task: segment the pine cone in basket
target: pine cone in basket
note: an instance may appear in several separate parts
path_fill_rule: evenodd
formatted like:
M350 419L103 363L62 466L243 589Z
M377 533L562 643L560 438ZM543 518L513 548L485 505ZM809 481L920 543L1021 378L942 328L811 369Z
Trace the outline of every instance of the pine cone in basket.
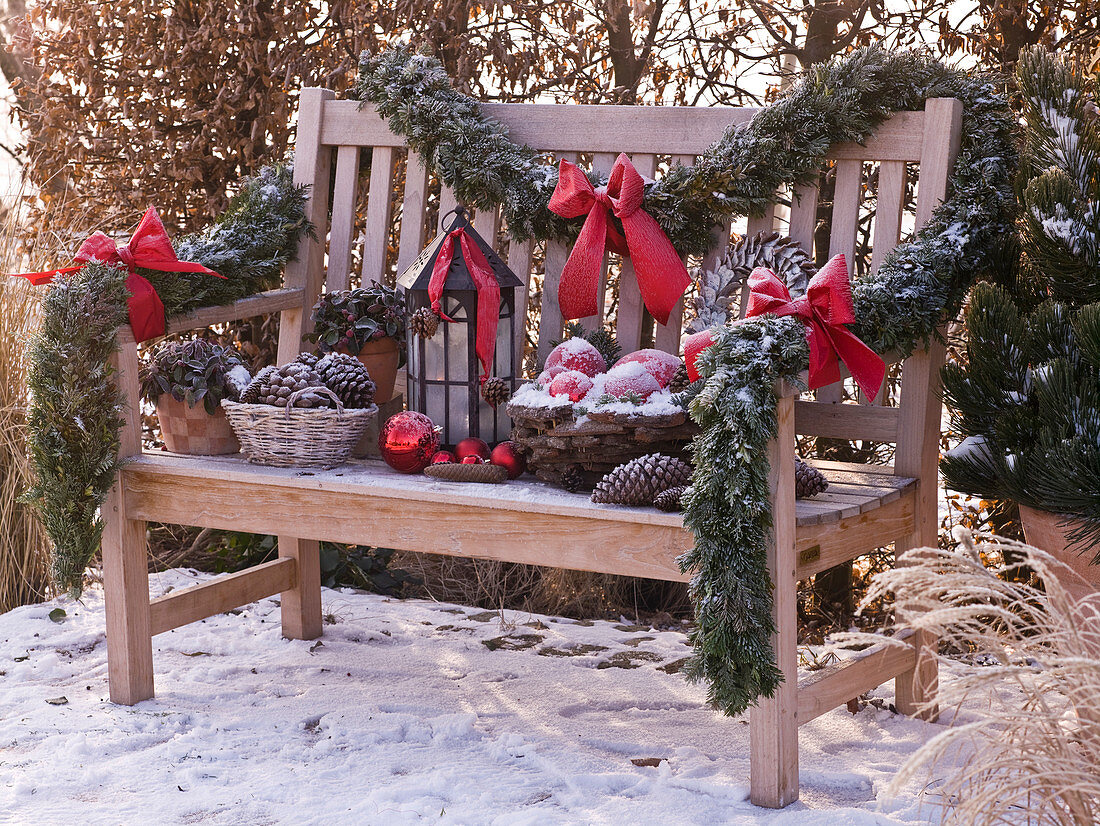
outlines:
M687 486L676 486L667 489L657 494L653 501L654 506L660 510L668 512L677 512L682 510L682 506L681 497Z
M260 389L279 368L273 365L261 369L253 378L240 396L240 403L255 404L259 403L260 393Z
M621 465L606 475L597 485L591 496L592 502L634 505L651 505L658 494L670 488L689 484L693 469L685 462L676 458L656 453L644 455Z
M438 329L440 318L430 307L422 307L412 313L409 319L409 323L410 331L415 335L428 339L433 338Z
M271 372L263 371L252 384L258 384L256 403L284 407L293 393L311 388L320 388L326 386L317 371L300 362L292 362L275 369ZM321 393L304 392L294 400L293 406L299 408L314 408L331 406L331 400ZM253 388L251 384L246 393Z
M817 469L797 458L796 459L795 479L796 493L796 498L809 498L825 491L828 487L828 482L822 473Z
M482 386L481 391L482 396L486 402L495 408L500 404L508 401L511 396L511 390L510 383L503 379L496 377L488 379Z
M373 404L376 386L363 364L356 358L349 355L334 352L326 355L317 362L315 368L321 379L340 399L344 406L350 408L368 408Z
M303 352L296 358L296 362L315 368L321 357L315 353Z

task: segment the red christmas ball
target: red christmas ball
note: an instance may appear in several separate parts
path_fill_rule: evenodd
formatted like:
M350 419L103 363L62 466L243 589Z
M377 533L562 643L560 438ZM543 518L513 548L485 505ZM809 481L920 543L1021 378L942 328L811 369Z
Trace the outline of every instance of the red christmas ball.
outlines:
M509 479L515 479L524 473L526 469L526 459L514 441L503 441L493 448L490 458L492 464L503 467L507 470Z
M423 414L412 411L403 411L390 417L380 429L378 444L381 455L388 465L402 473L417 473L423 470L431 461L439 446L439 436L431 419Z
M476 456L483 460L488 460L490 456L490 449L488 444L483 440L477 437L468 437L459 442L455 447L454 454L461 463L467 456Z
M462 464L481 464L485 461L479 456L474 454L470 454L465 456L460 460Z
M457 459L451 451L444 450L440 450L435 452L431 459L431 464L456 463Z

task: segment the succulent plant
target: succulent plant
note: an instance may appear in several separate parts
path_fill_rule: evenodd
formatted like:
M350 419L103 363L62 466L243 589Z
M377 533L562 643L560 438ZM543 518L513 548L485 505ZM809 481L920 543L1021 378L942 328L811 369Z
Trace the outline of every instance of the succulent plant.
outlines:
M357 355L363 346L370 341L386 337L395 339L403 360L405 351L406 311L403 293L396 289L379 284L350 290L331 291L324 294L313 308L312 315L314 330L310 337L322 353L345 349L350 355Z
M224 347L202 339L189 341L164 342L152 351L146 359L141 370L142 391L145 398L154 403L161 394L169 393L178 401L185 401L192 408L201 401L207 413L213 415L218 409L222 399L238 400L241 390L249 384L250 374L239 353L233 347Z

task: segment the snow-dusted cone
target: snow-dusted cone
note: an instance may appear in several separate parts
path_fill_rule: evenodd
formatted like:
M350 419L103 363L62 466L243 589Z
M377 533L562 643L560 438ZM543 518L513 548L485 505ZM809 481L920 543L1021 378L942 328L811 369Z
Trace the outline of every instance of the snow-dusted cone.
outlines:
M255 398L254 403L286 407L291 395L312 388L325 388L326 386L317 371L300 362L292 362L277 368L268 368L260 372L241 397ZM324 393L306 392L294 397L293 406L306 408L327 407L331 405L331 401Z
M682 496L687 486L674 486L656 495L653 502L654 506L658 509L667 512L678 512L682 510Z
M315 368L321 379L337 396L347 408L369 408L374 402L376 386L367 369L357 358L341 353L330 353L317 362Z
M605 476L596 486L591 498L593 502L633 505L651 505L658 494L672 487L687 485L691 480L692 468L685 462L676 458L655 453L645 455L619 466Z

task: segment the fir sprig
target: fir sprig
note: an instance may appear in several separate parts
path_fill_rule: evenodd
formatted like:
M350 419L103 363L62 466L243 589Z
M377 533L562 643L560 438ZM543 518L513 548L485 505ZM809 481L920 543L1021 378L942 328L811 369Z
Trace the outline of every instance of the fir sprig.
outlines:
M58 277L43 300L43 324L29 342L29 385L32 395L28 418L28 445L36 482L23 496L38 513L54 547L51 563L54 583L76 595L80 594L83 572L98 551L104 524L98 514L117 473L122 400L108 363L116 348L116 329L126 321L126 270L93 262L68 278Z

